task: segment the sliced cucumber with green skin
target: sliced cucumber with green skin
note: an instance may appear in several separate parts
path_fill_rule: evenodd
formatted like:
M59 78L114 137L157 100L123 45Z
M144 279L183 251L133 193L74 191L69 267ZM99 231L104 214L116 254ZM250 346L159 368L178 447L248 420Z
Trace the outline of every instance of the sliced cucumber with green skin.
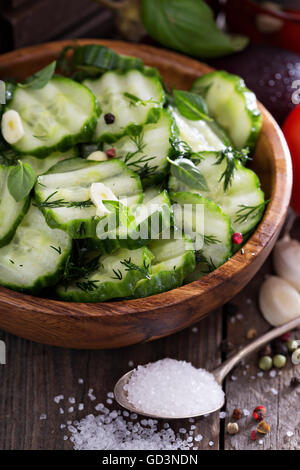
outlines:
M125 162L128 167L140 175L144 187L148 187L163 180L168 171L169 165L167 159L171 148L170 139L176 135L174 121L170 114L165 109L160 109L160 117L157 123L153 124L147 124L142 127L134 127L131 133L129 128L127 135L113 144L116 151L116 156ZM112 145L104 144L104 150L107 150Z
M131 249L135 249L148 244L153 239L161 239L161 234L169 230L173 222L173 214L171 204L167 190L154 194L158 191L150 188L144 192L144 200L143 204L139 205L133 213L134 218L129 227L119 226L115 232L105 234L106 239L95 239L91 245L101 250L111 253L122 247Z
M23 137L12 146L18 153L42 157L49 155L55 151L64 152L73 147L78 143L87 142L91 139L100 113L98 104L94 96L88 88L70 79L62 77L54 77L42 89L23 88L20 84L16 87L11 100L5 108L5 112L12 109L20 114L25 133Z
M265 206L264 194L260 187L260 182L257 175L251 170L246 168L241 163L236 163L236 167L233 173L232 182L224 192L224 181L222 176L226 169L227 164L225 159L219 164L217 164L220 154L213 152L203 152L201 155L203 159L199 158L197 163L196 157L192 159L196 165L200 170L205 178L208 186L208 191L201 191L202 196L210 199L219 205L225 214L230 218L234 232L239 232L246 236L257 224L260 220L263 214ZM169 187L170 191L189 191L195 193L201 192L190 187L171 176L169 180Z
M99 268L85 277L65 285L59 285L57 289L57 293L59 297L65 300L79 302L99 302L106 301L111 299L128 297L132 296L137 282L144 277L146 272L151 272L151 262L154 256L147 247L143 247L136 250L121 249L111 255L103 255L99 260ZM130 262L133 267L134 264L137 268L128 270L126 262Z
M158 76L157 72L152 69L145 69L144 71L132 70L123 72L117 71L107 72L97 79L88 79L83 82L94 94L98 100L101 106L102 114L99 119L93 138L94 143L102 141L113 143L126 134L127 129L132 125L143 125L147 123L156 122L159 116L157 109L163 105L165 100L165 96L162 85ZM105 116L108 112L114 116L114 122L110 124L106 124Z
M101 182L106 185L123 204L133 209L142 202L143 196L141 182L139 176L128 168L124 163L116 159L102 162L90 161L78 158L61 161L54 166L45 174L38 177L35 187L35 195L37 203L42 210L49 226L53 228L59 228L69 233L73 239L96 237L96 229L99 221L107 220L110 215L102 217L96 217L97 207L90 201L90 188L93 183Z
M188 192L178 192L176 193L171 193L171 198L173 203L174 219L175 226L180 227L187 234L191 237L195 244L197 266L196 279L210 272L218 267L228 260L232 253L232 231L230 219L224 213L219 206L210 200L199 195ZM191 274L189 279L195 280L195 275Z
M38 293L43 288L55 285L62 275L66 261L71 252L72 242L70 237L64 232L60 230L52 230L46 223L43 215L39 209L32 205L21 223L18 227L14 236L10 243L0 249L0 285L19 291L24 292Z
M196 80L191 88L192 92L201 94L205 98L210 115L215 118L220 125L227 131L234 145L238 148L243 148L247 147L254 149L262 124L262 118L257 103L255 94L246 87L244 81L239 76L230 74L224 71L218 71L206 74Z
M154 259L152 262L152 273L149 280L146 278L139 280L134 291L134 297L136 298L149 296L161 293L181 286L186 276L194 271L195 267L195 256L193 242L188 236L181 235L180 239L173 238L165 240L157 240L150 243L149 247L154 255Z
M216 151L224 149L231 144L225 134L215 121L212 122L204 120L191 120L181 115L176 108L170 107L170 110L175 120L177 126L179 130L180 140L188 144L194 152L207 151L215 150Z
M13 166L4 166L0 164L0 247L1 247L9 243L13 236L17 227L22 220L27 211L29 207L30 202L30 198L29 196L17 203L10 193L7 184L8 175L12 167Z
M47 157L42 159L32 156L26 155L21 158L23 162L30 164L36 175L39 176L45 173L53 166L59 162L67 159L79 157L79 153L78 149L74 147L68 151L63 153L59 152L55 152Z

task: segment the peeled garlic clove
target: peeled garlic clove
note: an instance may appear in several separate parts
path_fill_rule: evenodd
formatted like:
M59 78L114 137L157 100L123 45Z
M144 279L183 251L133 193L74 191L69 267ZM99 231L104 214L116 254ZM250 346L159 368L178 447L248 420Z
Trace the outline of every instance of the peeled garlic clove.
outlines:
M117 197L115 195L111 189L109 187L102 183L98 182L99 183L93 183L89 189L90 197L93 203L97 208L96 215L100 216L101 217L110 213L110 211L104 206L103 201L107 200L114 201L118 201Z
M9 110L4 113L2 117L1 126L2 134L6 142L10 144L14 144L18 142L25 134L21 118L18 112L14 110Z
M279 326L295 318L300 315L300 296L296 289L289 284L286 280L276 276L270 276L265 280L260 289L259 298L259 303L260 309L265 319L273 326Z
M290 236L285 236L283 239L279 240L275 246L273 253L273 263L276 274L284 279L290 283L294 287L300 292L300 243L296 240L290 239Z
M100 161L104 161L108 160L108 158L105 152L101 151L94 151L88 156L87 160Z

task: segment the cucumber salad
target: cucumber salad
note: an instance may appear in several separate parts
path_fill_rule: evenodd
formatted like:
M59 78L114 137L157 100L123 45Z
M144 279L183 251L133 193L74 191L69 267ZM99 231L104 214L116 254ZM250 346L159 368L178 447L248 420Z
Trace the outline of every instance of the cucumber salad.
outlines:
M10 80L6 82L6 103L0 106L1 129L0 140L0 285L17 291L69 301L90 302L146 297L173 289L209 274L228 260L252 234L263 215L266 203L257 175L246 165L252 157L261 127L261 118L255 96L238 76L219 71L206 74L196 80L189 91L167 88L157 70L147 66L138 58L119 55L104 46L88 45L64 48L57 60L20 83Z

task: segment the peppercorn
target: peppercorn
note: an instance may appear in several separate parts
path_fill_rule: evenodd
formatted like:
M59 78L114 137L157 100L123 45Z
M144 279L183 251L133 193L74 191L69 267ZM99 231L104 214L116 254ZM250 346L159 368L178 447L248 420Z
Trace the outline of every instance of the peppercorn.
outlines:
M267 344L264 348L259 351L259 355L260 357L267 356L271 356L272 352L272 349L270 344Z
M116 149L112 147L113 148L110 148L106 150L106 154L108 157L109 158L114 158L116 155Z
M298 341L294 339L290 339L286 344L287 344L288 351L290 352L294 352L298 347Z
M260 421L256 429L257 431L258 432L262 434L266 434L270 432L270 425L264 421Z
M251 440L256 441L257 439L257 432L254 430L252 430L251 433Z
M272 350L274 355L288 355L288 349L286 343L278 340L275 340L272 344Z
M259 368L264 371L267 371L271 369L273 364L272 358L269 356L262 356L259 362Z
M242 412L239 408L235 408L233 411L232 416L233 419L238 420L242 417Z
M109 125L114 123L115 119L115 116L113 114L109 113L105 114L104 117L105 123Z
M286 356L285 356L281 354L278 354L273 357L273 363L274 367L279 368L283 368L286 364Z
M290 382L290 386L292 387L296 387L300 385L300 378L298 377L292 377L291 381Z
M227 432L232 435L237 434L239 431L239 427L237 423L228 423L227 428Z
M279 340L283 342L287 342L289 339L291 334L292 333L288 332L279 337Z
M293 364L296 365L300 363L300 348L297 348L293 353L291 359Z
M233 243L238 245L242 243L243 241L243 235L241 233L237 232L232 235L232 241Z
M253 416L256 421L263 421L265 419L266 415L266 408L263 406L258 406L254 409L253 414Z
M235 315L238 313L238 309L237 305L231 302L229 302L224 305L223 310L226 315L234 316Z
M247 333L246 336L246 338L250 340L254 339L257 335L257 330L254 328L250 328Z

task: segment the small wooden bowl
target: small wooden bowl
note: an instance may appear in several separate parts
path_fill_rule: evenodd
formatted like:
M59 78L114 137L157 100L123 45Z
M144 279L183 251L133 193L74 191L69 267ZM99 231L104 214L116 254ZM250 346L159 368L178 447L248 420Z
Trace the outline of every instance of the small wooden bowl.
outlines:
M63 347L93 349L115 348L151 340L172 334L197 322L210 311L224 304L240 291L257 272L269 254L278 236L287 212L292 184L292 171L289 151L280 129L273 118L264 107L260 105L263 118L263 126L252 167L258 174L267 197L270 201L263 219L255 232L244 247L244 255L239 251L227 262L215 271L200 280L165 293L142 299L93 304L69 303L24 295L5 288L0 288L0 328L16 335L35 341ZM168 85L184 89L188 89L195 78L213 69L197 61L172 52L144 45L128 44L124 42L93 40L78 40L73 42L77 44L99 43L110 47L119 53L136 56L144 60L146 64L157 67ZM60 49L73 41L61 41L27 48L0 56L0 78L12 77L22 80L58 57Z

